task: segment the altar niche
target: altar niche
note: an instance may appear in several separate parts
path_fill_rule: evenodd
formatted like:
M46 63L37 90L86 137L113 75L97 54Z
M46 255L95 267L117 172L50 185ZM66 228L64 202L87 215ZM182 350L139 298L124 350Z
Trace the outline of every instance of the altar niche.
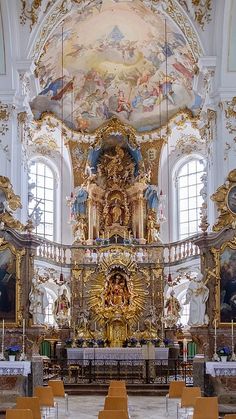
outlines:
M104 292L104 305L107 307L112 306L116 307L115 306L119 307L126 306L130 304L131 296L131 294L128 288L127 283L125 276L118 271L111 275L109 279L107 279Z

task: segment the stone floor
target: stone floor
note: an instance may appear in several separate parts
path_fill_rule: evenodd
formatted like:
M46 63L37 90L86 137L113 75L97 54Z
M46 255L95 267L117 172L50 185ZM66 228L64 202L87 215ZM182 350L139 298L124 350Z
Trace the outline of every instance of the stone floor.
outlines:
M165 410L165 397L157 397L145 396L141 397L129 396L129 409L130 419L163 419L166 417ZM104 396L69 396L69 412L70 410L69 419L92 419L98 417L98 411L103 410L104 402ZM176 419L176 401L170 401L169 410L169 414L168 419ZM64 405L60 400L59 405L59 419L65 418L64 411ZM187 416L183 414L180 418L182 419L187 418Z

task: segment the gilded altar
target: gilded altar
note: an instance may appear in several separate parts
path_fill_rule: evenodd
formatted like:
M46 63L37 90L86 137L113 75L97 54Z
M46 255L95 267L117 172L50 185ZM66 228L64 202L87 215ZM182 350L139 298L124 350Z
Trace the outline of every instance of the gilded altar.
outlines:
M147 263L141 269L139 262L144 261L146 256L141 246L161 243L159 235L160 225L160 199L157 186L151 184L153 168L149 164L136 139L134 130L114 118L97 131L94 141L90 146L87 161L84 167L83 180L75 189L74 197L71 201L71 209L74 226L75 245L86 247L92 266L83 266L78 248L73 250L72 318L76 325L76 336L88 340L94 338L103 339L109 347L120 347L131 337L152 339L157 338L161 325L161 315L163 308L163 278L162 249L158 248L159 254L152 258L153 264ZM93 249L95 243L98 249Z

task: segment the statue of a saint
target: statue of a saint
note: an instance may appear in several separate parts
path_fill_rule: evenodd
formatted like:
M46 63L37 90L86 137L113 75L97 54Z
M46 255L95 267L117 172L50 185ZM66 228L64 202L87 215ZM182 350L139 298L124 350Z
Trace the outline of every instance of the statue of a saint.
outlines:
M168 315L171 315L176 318L176 322L180 317L180 314L181 306L178 299L175 297L173 289L170 294L170 296L166 301L165 307L166 309L166 314L168 318Z
M209 290L202 280L204 276L200 273L194 272L191 276L190 281L186 295L186 299L184 305L190 303L190 308L188 324L196 327L208 324L209 320L205 312L206 310L206 302L209 296Z
M121 218L122 214L122 210L120 206L120 205L116 199L115 204L116 205L114 205L111 210L112 216L112 222L115 223L119 223L119 225L122 221Z
M117 180L117 175L123 171L123 169L122 160L124 156L124 152L122 148L118 146L116 146L115 149L116 154L114 155L107 154L103 155L110 160L107 162L106 169L108 177L108 178L112 178L114 181Z
M147 220L147 241L148 243L152 243L160 241L159 236L159 226L155 219L156 215L155 213L153 214L149 214Z
M86 239L87 228L87 224L85 219L84 217L80 217L77 222L73 230L75 238L75 241L80 242L84 242Z
M30 306L29 307L29 311L32 315L33 320L33 324L36 325L44 324L45 322L45 312L46 308L49 304L46 291L43 285L43 284L38 283L36 278L32 278L32 286L29 295Z
M55 302L54 306L54 310L55 316L59 316L63 315L64 316L68 316L70 307L70 303L68 298L67 295L67 291L65 288L60 296L59 294L59 296Z
M105 304L109 306L120 306L127 305L129 302L129 292L126 285L125 280L120 274L116 274L114 278L110 280L107 286L107 290L105 296Z

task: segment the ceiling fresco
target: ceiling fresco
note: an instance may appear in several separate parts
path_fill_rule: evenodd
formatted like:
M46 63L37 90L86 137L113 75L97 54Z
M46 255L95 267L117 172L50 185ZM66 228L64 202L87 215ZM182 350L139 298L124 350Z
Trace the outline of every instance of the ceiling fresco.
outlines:
M120 1L105 0L100 7L87 7L82 13L78 12L75 4L69 15L65 18L63 28L59 25L48 40L36 69L39 79L40 93L30 104L36 120L44 111L51 112L57 117L64 120L69 127L82 132L92 132L114 115L140 132L155 130L166 121L166 116L173 117L180 109L187 108L197 110L200 105L200 97L193 94L192 85L195 65L190 48L178 28L171 20L167 20L165 37L165 17L159 12L150 10L140 1Z

